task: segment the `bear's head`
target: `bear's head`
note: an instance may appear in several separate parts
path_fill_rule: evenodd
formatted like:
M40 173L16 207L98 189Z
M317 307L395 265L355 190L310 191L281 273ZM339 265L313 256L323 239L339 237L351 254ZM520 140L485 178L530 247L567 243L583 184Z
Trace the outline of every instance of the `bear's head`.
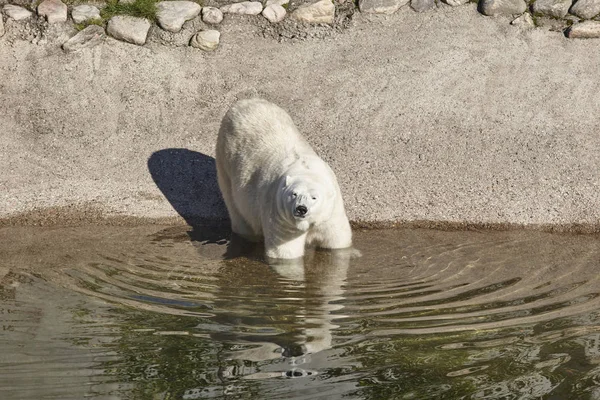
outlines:
M279 211L281 215L299 229L305 231L313 224L323 222L330 218L333 210L336 193L335 189L329 179L311 174L303 174L299 176L285 176L284 181L279 194Z

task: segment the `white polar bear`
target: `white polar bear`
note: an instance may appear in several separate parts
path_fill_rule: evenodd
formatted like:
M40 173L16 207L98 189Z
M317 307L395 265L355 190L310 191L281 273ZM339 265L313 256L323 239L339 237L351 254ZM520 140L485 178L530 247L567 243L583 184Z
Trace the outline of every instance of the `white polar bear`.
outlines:
M338 183L332 170L314 151L295 126L290 116L282 109L266 100L258 99L248 99L236 102L229 110L223 119L219 132L216 149L216 162L218 181L230 218L233 232L249 240L257 241L264 237L266 256L272 259L295 259L303 256L306 244L333 249L351 247L352 235Z

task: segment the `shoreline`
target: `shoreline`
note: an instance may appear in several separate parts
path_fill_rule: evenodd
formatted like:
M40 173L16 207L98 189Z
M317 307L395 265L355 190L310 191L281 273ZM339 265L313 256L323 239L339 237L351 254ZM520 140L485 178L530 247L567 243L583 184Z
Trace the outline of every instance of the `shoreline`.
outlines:
M186 226L192 229L199 229L206 228L226 232L230 232L229 220L225 218L208 220L187 220L180 216L154 218L126 215L113 215L105 213L100 207L73 205L61 207L52 207L0 217L0 229L20 227L42 227L53 228L97 226L130 227L153 225L180 227ZM372 230L396 230L419 229L443 231L468 231L491 232L514 231L531 231L560 234L595 235L600 234L600 224L535 224L529 225L510 223L496 223L457 221L355 221L350 221L353 230L367 231Z

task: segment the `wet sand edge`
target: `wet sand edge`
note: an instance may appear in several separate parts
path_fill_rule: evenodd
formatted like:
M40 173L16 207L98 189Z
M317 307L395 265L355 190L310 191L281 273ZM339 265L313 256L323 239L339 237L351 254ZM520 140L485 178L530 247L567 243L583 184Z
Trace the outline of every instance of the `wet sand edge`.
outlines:
M181 226L185 225L218 227L224 229L229 229L229 223L227 219L212 219L177 216L167 217L144 217L110 212L95 204L78 204L74 205L39 208L25 212L13 214L0 218L0 227L39 226L87 226L91 225L116 226L164 225ZM592 234L600 234L600 220L597 224L581 223L549 224L530 224L483 222L473 221L456 221L408 220L386 221L352 220L351 224L354 229L372 230L381 229L429 229L447 231L493 231L526 230L555 233Z

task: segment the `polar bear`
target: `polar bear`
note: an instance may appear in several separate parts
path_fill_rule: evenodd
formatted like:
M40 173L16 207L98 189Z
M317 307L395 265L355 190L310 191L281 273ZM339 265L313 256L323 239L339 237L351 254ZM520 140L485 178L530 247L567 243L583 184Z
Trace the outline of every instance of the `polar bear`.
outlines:
M281 108L263 99L247 99L238 101L229 109L222 121L216 145L216 162L218 182L230 217L233 232L249 240L258 241L264 238L266 257L272 259L293 259L302 257L307 244L322 248L336 249L350 247L352 243L352 232L345 210L340 189L332 169L321 159L298 131L289 115Z

